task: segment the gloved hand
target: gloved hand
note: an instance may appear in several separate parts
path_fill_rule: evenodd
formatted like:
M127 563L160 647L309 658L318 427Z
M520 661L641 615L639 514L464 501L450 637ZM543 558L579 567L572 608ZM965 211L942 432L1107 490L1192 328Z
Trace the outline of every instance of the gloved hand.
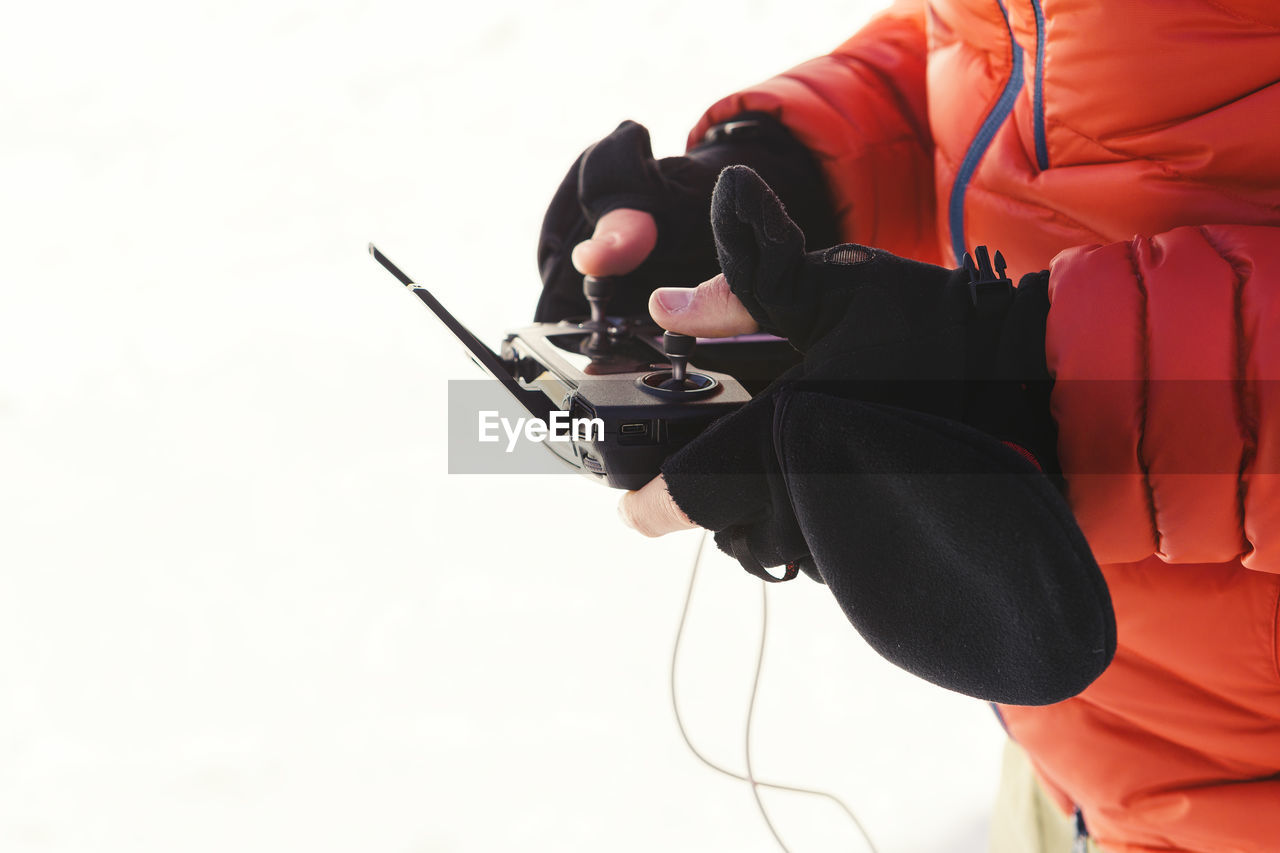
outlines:
M1059 701L1080 691L1101 673L1115 652L1114 617L1104 581L1064 498L1041 468L1053 469L1055 434L1048 408L1049 379L1043 355L1048 274L1025 277L1017 290L985 262L952 271L853 244L805 254L803 236L766 185L747 168L724 171L711 202L714 233L725 282L703 285L709 294L727 285L732 296L715 316L739 314L737 333L755 326L788 337L805 355L803 363L668 459L658 482L691 521L715 531L717 544L754 573L766 577L765 566L787 565L786 578L800 568L828 585L855 626L881 655L934 683L991 701L1032 705ZM706 318L694 306L672 313L678 293L655 293L655 319L676 331L697 335Z
M712 188L721 169L732 164L750 164L783 196L796 220L814 237L835 242L834 222L820 169L811 154L780 124L766 114L747 113L710 129L703 142L683 156L654 159L647 129L633 121L624 121L609 135L584 151L559 186L543 220L538 249L538 265L544 288L535 314L535 321L554 321L589 312L582 290L582 274L626 276L608 311L617 316L642 316L650 293L658 286L696 282L716 273L717 263L707 214Z
M745 167L725 170L714 192L712 217L717 253L728 287L759 329L787 338L805 356L802 374L811 386L820 380L831 391L838 385L842 396L924 412L959 421L1029 450L1043 468L1056 473L1056 429L1048 413L1050 381L1044 354L1044 327L1048 312L1047 272L1026 276L1016 290L1004 275L1004 261L997 251L993 264L985 246L956 270L897 257L878 249L848 243L805 254L805 236L761 178Z

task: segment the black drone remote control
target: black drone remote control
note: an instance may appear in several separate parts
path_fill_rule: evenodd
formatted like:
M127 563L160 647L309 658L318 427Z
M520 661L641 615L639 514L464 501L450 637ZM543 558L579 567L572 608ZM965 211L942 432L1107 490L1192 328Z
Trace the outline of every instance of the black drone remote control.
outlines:
M508 333L498 354L483 344L426 289L415 283L370 243L371 255L416 295L438 316L485 370L495 376L528 413L547 423L558 413L597 424L598 428L573 433L570 441L545 442L545 446L584 475L615 488L638 489L659 473L661 462L705 430L712 421L744 405L751 397L746 387L733 376L694 364L695 338L659 330L652 322L610 320L606 308L614 283L609 279L586 276L583 289L591 307L591 317L582 322L538 323ZM740 348L776 353L777 339L753 335Z

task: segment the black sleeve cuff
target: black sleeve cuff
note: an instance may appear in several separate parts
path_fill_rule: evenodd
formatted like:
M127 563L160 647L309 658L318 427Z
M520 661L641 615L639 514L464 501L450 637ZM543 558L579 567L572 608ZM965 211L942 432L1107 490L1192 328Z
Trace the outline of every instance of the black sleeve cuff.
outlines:
M816 158L784 125L766 113L744 112L709 129L702 143L689 151L686 156L713 165L717 172L730 165L747 165L758 174L781 199L789 215L805 234L806 245L813 248L824 248L841 242L824 174Z
M773 440L779 398L788 393L788 386L777 384L739 410L717 421L700 437L667 459L661 467L669 492L679 507L698 525L714 532L718 548L735 557L749 572L763 577L763 568L786 565L808 557L808 551L788 499Z

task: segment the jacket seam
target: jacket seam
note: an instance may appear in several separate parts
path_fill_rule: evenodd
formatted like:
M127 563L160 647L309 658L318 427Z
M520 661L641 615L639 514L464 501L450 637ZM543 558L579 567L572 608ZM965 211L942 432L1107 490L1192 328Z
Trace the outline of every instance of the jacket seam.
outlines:
M918 148L918 141L910 137L899 137L875 145L849 149L841 154L833 155L816 154L819 163L826 170L828 164L836 164L847 161L872 160L874 166L885 159L884 154L898 148L909 146L913 152ZM880 241L881 216L872 216L870 223L870 233L864 234L842 233L840 238L876 246ZM838 203L834 212L839 224L843 222L845 216L851 216L856 220L861 214L852 200ZM870 204L871 210L879 210L880 194L876 181L868 181L858 188L871 196ZM858 225L855 220L850 227ZM921 240L922 236L915 239Z
M1104 244L1116 242L1115 238L1101 232L1053 207L991 190L976 184L971 184L969 188L1002 204L1045 211L1062 223L1086 232L1098 242ZM947 166L952 166L948 160Z
M1161 553L1161 536L1159 528L1153 484L1150 475L1149 465L1145 457L1144 448L1147 432L1150 398L1150 337L1149 294L1136 252L1136 239L1126 244L1130 264L1141 299L1141 334L1140 338L1141 362L1139 409L1139 433L1135 451L1142 478L1156 554Z
M846 158L855 159L863 157L868 153L888 147L900 147L906 145L920 149L920 143L917 138L908 134L901 134L871 143L861 142L843 150L849 153L825 154L815 151L815 156L833 160L846 159ZM927 154L932 152L921 149L923 153Z
M1279 85L1280 79L1265 82L1228 100L1205 109L1130 128L1124 129L1124 135L1132 136L1155 133L1179 126L1201 118ZM1082 131L1060 118L1055 118L1048 122L1072 132L1083 138L1094 142L1112 153L1118 153L1092 135ZM1126 154L1125 156L1140 156Z
M907 96L889 75L885 74L881 68L857 56L850 54L833 54L834 59L856 75L865 74L877 81L879 92L892 100L898 114L910 128L909 137L915 139L926 152L932 148L932 132L927 119L917 114Z
M907 142L918 148L920 140L911 134L900 134L886 140L877 140L871 144L861 142L861 134L852 134L862 144L856 144L835 153L824 152L807 145L828 179L829 190L838 183L830 180L830 170L827 165L847 160L857 160L865 158L880 159L880 152ZM788 81L795 84L810 94L820 107L830 112L842 123L851 128L857 128L857 119L805 75L792 70L778 75L775 79ZM857 217L859 213L850 201L841 201L838 193L831 191L833 211L839 236L843 239L851 236L843 232L855 226L856 222L845 223L847 217ZM866 236L865 242L874 243L877 233L878 217L873 219L873 233ZM879 210L879 200L873 185L871 209ZM777 119L794 133L795 122L786 122L780 113ZM848 64L832 55L827 58L848 69Z
M1280 210L1280 203L1268 204L1242 195L1216 182L1198 178L1180 171L1165 161L1152 156L1117 149L1059 119L1050 120L1046 118L1047 123L1066 130L1075 135L1096 145L1103 150L1121 159L1119 162L1145 162L1151 164L1164 176L1175 181L1190 183L1210 189L1225 197L1230 198L1248 206L1272 212ZM1100 164L1075 163L1064 166L1068 168L1073 166L1096 165ZM1181 122L1172 122L1165 126L1171 126Z
M878 140L873 144L856 145L834 155L813 151L820 164L838 162L845 159L854 160L866 158L882 159L880 152L906 144L913 149L920 149L927 159L928 151L921 148L921 140L912 133L896 135L888 140ZM857 127L856 117L852 116L837 102L831 98L810 80L803 76L788 71L778 77L795 83L810 93L822 106L836 115L842 122L851 127ZM859 215L851 204L840 204L835 216L840 217L851 211L854 218ZM867 182L871 185L872 205L873 210L879 210L878 192L874 182ZM865 242L874 243L879 231L877 216L873 220L873 233L865 236Z
M1202 679L1195 679L1169 668L1166 663L1141 652L1132 646L1125 646L1124 653L1126 657L1135 659L1158 671L1161 678L1172 680L1181 686L1209 697L1235 712L1255 718L1260 715L1257 708L1243 703L1227 693L1206 687ZM1139 721L1141 717L1135 716L1109 704L1101 703L1086 695L1079 695L1072 700L1084 702L1095 711L1112 717L1148 736L1210 760L1231 773L1239 773L1237 769L1225 767L1229 759L1234 766L1245 762L1236 758L1227 759L1210 751L1201 749L1177 739L1161 730L1144 729ZM1249 772L1264 769L1257 765L1250 765ZM1179 782L1166 790L1178 790ZM1253 571L1241 567L1240 571Z
M1234 360L1235 375L1233 385L1237 423L1242 443L1237 479L1237 513L1239 518L1241 541L1241 555L1251 546L1245 526L1248 485L1246 477L1255 457L1258 440L1257 417L1257 402L1249 390L1247 368L1248 356L1244 316L1244 290L1247 277L1238 258L1217 243L1206 226L1202 225L1196 229L1210 249L1231 267L1234 279L1232 297ZM1280 677L1280 661L1277 661L1277 673Z
M859 126L858 117L850 114L840 103L832 98L805 76L791 72L785 72L777 77L797 84L812 94L817 101L832 112L849 127L855 128ZM862 141L862 134L853 133L854 139L862 143L851 146L846 150L852 152L870 152L888 145L897 145L908 141L927 154L930 149L913 130L896 134L886 139L877 139L870 143ZM789 127L794 125L779 118L780 122ZM822 156L819 152L814 151L815 155Z
M857 126L857 117L851 115L843 106L833 99L806 76L792 72L785 72L778 75L779 79L790 81L799 85L814 96L822 105L837 115L846 125ZM865 147L869 149L874 146L869 145Z
M912 131L898 133L892 136L867 142L857 133L852 134L853 144L833 154L805 145L816 159L827 161L838 161L844 159L856 159L883 148L908 143L919 149L927 156L934 149L923 145L919 137ZM793 82L810 92L821 105L850 127L857 127L856 119L852 116L836 101L831 98L804 76L791 72L785 72L774 78ZM724 110L723 115L727 117L750 111L743 104L742 99L756 94L755 90L748 90L725 100L733 102L733 109ZM772 116L798 138L798 129L803 123L766 110L755 110ZM711 108L695 128L700 127L703 121L708 121L708 127L724 119L708 120L707 116L720 116L719 104Z
M1271 632L1272 658L1278 683L1280 680L1280 587L1278 587L1276 593L1276 603L1273 616L1273 627Z
M1233 9L1213 0L1206 0L1207 3L1230 17L1242 22L1264 27L1275 30L1280 30L1280 25L1256 19L1245 15L1237 10Z

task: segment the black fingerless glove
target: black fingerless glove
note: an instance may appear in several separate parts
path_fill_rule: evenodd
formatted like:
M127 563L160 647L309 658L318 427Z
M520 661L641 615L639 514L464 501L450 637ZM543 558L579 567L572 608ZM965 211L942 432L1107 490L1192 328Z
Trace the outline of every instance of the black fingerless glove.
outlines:
M785 336L804 353L804 361L740 410L716 423L662 466L671 495L692 520L716 532L716 542L754 574L769 577L764 567L785 565L784 579L801 569L827 584L855 626L880 654L917 675L959 692L1009 704L1047 704L1075 695L1101 673L1115 652L1114 619L1106 586L1067 504L1044 469L1054 471L1056 434L1048 408L1050 381L1043 355L1048 273L1025 277L1017 289L984 259L953 271L852 244L805 254L803 235L765 184L747 169L728 169L715 188L711 216L720 262L731 287L763 329Z
M746 113L710 129L703 142L683 156L654 159L647 129L633 121L624 121L612 133L583 152L560 185L546 213L539 238L538 265L544 288L535 313L535 321L554 321L589 312L582 290L582 276L572 265L570 255L575 245L591 236L600 217L613 209L631 208L650 212L657 222L658 240L653 252L636 270L625 276L608 309L619 316L647 316L647 298L657 286L691 286L719 272L707 213L712 190L721 169L734 164L748 164L775 188L806 232L826 245L838 240L822 173L811 153L775 120L766 114Z

